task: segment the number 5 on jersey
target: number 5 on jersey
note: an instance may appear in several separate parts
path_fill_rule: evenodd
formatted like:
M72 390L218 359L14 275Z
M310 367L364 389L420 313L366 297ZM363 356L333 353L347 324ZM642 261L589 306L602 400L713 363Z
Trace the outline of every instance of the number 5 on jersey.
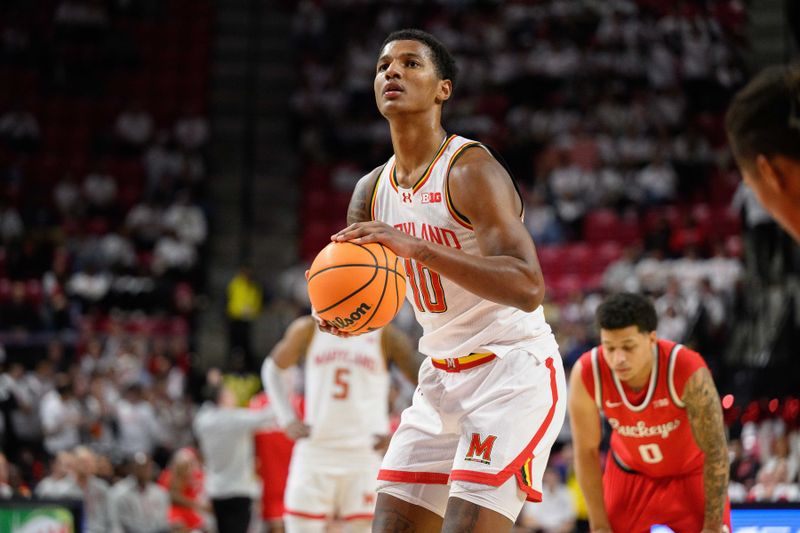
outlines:
M406 258L405 263L406 274L411 286L416 307L421 312L444 313L447 309L447 307L440 275L436 272L421 264L416 261Z
M337 388L333 395L333 399L342 400L347 399L349 392L349 384L346 378L350 373L350 369L341 367L335 369L334 379L334 383Z

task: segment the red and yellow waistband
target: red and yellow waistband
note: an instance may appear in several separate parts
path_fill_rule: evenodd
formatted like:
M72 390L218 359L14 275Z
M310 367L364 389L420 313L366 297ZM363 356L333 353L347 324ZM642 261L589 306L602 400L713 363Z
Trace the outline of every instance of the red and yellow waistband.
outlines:
M464 357L440 359L431 358L432 366L448 372L458 372L472 368L489 362L493 360L497 357L495 353L473 353Z

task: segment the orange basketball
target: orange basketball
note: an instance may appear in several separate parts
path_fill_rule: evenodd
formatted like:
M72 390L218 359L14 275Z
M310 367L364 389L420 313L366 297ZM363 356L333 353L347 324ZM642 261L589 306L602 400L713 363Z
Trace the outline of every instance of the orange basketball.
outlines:
M308 292L313 307L321 317L342 331L353 333L362 333L383 327L393 319L402 305L406 289L405 275L401 260L388 248L375 242L364 245L349 242L332 242L317 255L310 268L308 278Z

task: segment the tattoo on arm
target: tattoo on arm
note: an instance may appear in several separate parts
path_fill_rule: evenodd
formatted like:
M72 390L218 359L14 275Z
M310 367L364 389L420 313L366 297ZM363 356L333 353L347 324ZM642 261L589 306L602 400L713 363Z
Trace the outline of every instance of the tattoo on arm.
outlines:
M416 530L414 524L404 516L401 512L390 509L386 509L381 512L376 514L375 519L373 523L372 530L384 533L412 533Z
M449 498L443 526L442 533L469 533L475 531L481 509L478 505L459 498Z
M360 222L366 222L371 220L371 197L378 178L379 174L383 167L378 167L360 180L357 184L353 193L348 207L347 220L348 225Z
M722 525L729 475L729 466L722 412L719 396L710 373L707 368L701 368L690 377L686 385L683 397L694 438L697 444L705 454L704 471L705 512L704 522L705 527L719 530Z

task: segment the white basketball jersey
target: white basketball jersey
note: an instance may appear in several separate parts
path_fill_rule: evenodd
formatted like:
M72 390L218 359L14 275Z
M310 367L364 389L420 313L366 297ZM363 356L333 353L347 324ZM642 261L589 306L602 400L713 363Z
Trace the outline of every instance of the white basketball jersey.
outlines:
M465 289L422 264L406 258L407 296L424 331L419 344L419 351L434 358L458 357L476 352L490 351L501 357L514 347L527 344L551 333L541 306L531 313L484 299ZM382 221L416 237L460 250L470 255L481 255L472 227L468 219L456 211L451 202L448 189L448 174L460 155L468 148L477 146L485 150L479 143L456 135L449 135L426 171L412 188L404 188L398 184L395 173L395 156L391 157L382 169L373 193L371 209L372 219Z
M381 346L382 329L346 339L320 332L315 332L305 357L305 421L311 428L310 443L327 448L372 448L375 435L389 434L388 398L390 379Z

